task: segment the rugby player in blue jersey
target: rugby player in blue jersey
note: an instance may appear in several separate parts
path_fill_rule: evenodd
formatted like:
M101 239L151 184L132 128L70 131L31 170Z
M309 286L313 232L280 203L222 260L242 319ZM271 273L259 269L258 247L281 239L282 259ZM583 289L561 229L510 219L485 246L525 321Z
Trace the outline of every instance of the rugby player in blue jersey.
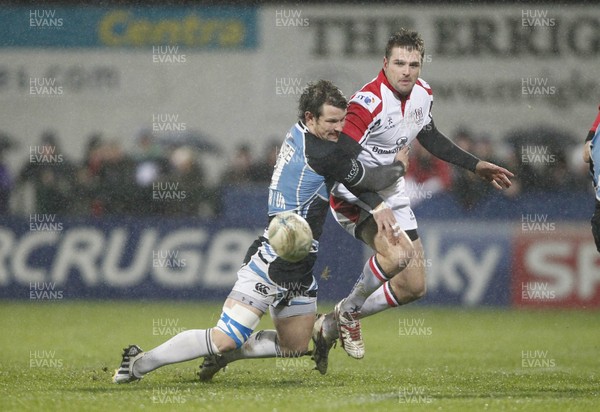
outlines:
M279 258L269 243L267 230L249 248L242 266L238 272L238 279L224 304L221 316L216 326L208 329L186 330L146 353L136 344L124 349L121 363L113 377L114 383L127 383L141 379L147 373L166 365L205 357L200 373L200 380L208 380L229 362L240 359L274 357L299 357L307 352L316 315L317 283L312 271L318 253L318 242L329 207L329 194L335 182L342 183L370 208L378 226L391 242L396 242L401 234L389 208L381 207L381 198L374 193L395 183L405 172L408 160L408 148L399 149L390 165L367 168L356 158L362 149L356 141L342 133L346 114L347 101L338 88L328 81L322 80L308 85L299 100L299 120L289 131L282 145L269 188L269 217L291 210L307 219L314 237L311 253L301 261L293 263ZM253 332L263 315L269 310L276 329Z

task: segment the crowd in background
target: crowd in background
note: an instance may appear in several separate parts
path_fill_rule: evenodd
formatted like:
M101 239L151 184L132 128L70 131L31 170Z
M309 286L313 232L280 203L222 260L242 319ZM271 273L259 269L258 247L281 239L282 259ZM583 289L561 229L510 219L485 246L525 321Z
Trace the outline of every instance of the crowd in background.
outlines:
M61 147L60 137L50 131L43 133L32 154L28 153L20 170L13 174L3 161L8 151L20 152L12 149L5 135L0 140L0 214L23 213L23 198L31 193L32 213L83 216L127 215L218 216L220 199L225 191L241 187L253 187L266 193L281 142L272 138L263 146L258 146L264 153L253 153L254 144L242 144L228 154L219 154L223 159L223 168L217 183L211 182L206 178L203 148L179 142L161 141L149 131L142 132L136 139L135 151L126 152L119 140L108 139L99 134L90 135L80 163L65 157ZM486 136L480 136L462 127L450 136L457 145L481 158L506 167L516 174L513 187L503 192L504 196L517 196L524 191L541 190L564 191L581 191L592 190L586 166L580 159L577 141L554 131L516 132L502 140L501 151L497 142ZM411 158L407 178L407 191L414 205L432 198L437 192L450 192L464 208L471 208L495 190L471 173L448 164L432 156L415 141L411 146ZM16 202L15 195L22 199Z

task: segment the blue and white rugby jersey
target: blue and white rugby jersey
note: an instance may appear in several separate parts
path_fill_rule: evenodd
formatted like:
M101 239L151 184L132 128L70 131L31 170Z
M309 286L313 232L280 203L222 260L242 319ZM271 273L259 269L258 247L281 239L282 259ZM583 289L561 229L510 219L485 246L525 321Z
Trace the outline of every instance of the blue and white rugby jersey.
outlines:
M337 142L320 139L313 135L302 122L298 122L288 132L279 152L269 188L268 213L270 217L285 211L295 211L307 220L311 228L315 241L320 237L328 208L329 194L333 185L336 181L353 186L362 179L364 172L362 164L356 160L358 153L362 150L359 144L345 135L341 135Z

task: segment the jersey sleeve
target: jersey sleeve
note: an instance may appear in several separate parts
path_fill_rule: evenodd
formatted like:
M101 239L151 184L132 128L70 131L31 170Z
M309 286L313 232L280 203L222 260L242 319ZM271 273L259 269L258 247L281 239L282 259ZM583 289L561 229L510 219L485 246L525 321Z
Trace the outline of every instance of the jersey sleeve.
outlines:
M357 160L357 152L354 147L350 148L339 143L334 143L334 150L328 150L322 156L309 158L309 164L315 171L321 175L332 178L336 181L342 183L347 186L354 186L362 180L365 172L362 162ZM356 142L352 141L352 143L360 148Z
M358 142L362 139L374 118L381 109L381 99L377 97L374 93L361 91L355 94L350 100L348 108L343 132Z
M431 124L421 130L416 138L423 147L433 155L440 159L474 172L479 159L470 153L465 151L454 143L437 129L432 119Z

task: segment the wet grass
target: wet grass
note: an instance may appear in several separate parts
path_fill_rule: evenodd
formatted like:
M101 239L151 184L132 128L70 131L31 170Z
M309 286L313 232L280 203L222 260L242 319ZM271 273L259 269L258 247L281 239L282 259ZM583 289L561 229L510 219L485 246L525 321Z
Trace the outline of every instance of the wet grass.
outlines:
M194 379L200 360L169 366L151 373L138 383L116 386L109 380L120 359L121 348L133 342L148 350L184 329L213 327L220 313L220 304L201 304L166 302L0 302L0 391L0 411L19 411L191 410L200 411L382 411L413 410L474 411L487 410L600 411L600 315L591 311L534 311L409 307L385 312L364 321L364 333L367 350L366 358L359 361L349 358L340 347L332 350L329 373L323 377L315 370L309 358L248 360L234 363L207 384ZM272 328L271 320L266 316L258 328ZM331 305L324 305L321 310L331 309Z

